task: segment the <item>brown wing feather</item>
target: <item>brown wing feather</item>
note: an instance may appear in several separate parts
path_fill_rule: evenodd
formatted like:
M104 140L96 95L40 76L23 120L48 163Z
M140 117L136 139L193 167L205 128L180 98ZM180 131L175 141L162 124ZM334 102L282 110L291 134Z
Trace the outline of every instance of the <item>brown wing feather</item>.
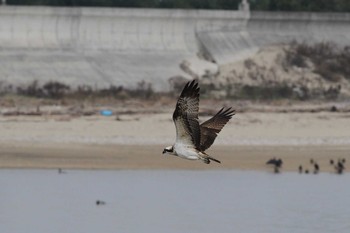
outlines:
M208 120L204 122L200 125L200 130L201 134L200 141L200 148L199 146L200 151L204 151L210 147L213 143L218 134L229 120L230 120L235 113L235 110L228 108L226 109L222 108L217 114Z
M199 90L198 83L194 80L187 83L182 91L178 100L176 106L175 110L173 114L173 120L175 124L177 135L177 141L180 141L184 143L190 143L198 148L200 144L200 130L198 118L199 102Z

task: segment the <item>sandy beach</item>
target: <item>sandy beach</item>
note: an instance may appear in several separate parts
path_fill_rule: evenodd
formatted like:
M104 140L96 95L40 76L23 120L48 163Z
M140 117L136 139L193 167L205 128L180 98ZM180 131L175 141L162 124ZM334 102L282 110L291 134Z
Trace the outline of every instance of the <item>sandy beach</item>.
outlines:
M272 157L283 158L283 171L297 171L299 164L312 171L313 167L309 162L311 158L315 159L319 164L322 171L333 172L334 168L329 165L329 159L345 158L349 161L350 158L349 153L350 146L346 145L338 146L281 146L226 146L220 145L210 150L210 154L221 160L222 164L212 163L207 165L199 161L190 161L171 156L165 156L161 154L162 149L162 145L104 145L72 144L68 146L64 144L40 145L20 144L22 145L1 145L1 150L0 159L2 168L34 168L55 169L59 168L68 169L122 169L126 170L143 169L184 169L188 170L219 169L230 169L249 170L272 171L272 169L264 163Z
M164 147L172 144L175 139L175 130L171 117L172 112L148 114L121 114L117 116L105 117L99 115L74 117L62 115L56 116L0 116L0 168L34 168L97 169L231 169L254 170L271 170L264 162L273 157L283 158L283 171L296 171L299 165L312 170L312 166L309 161L312 157L319 163L322 171L334 171L333 167L329 165L329 159L335 159L344 158L350 161L350 112L331 112L323 111L315 113L309 113L291 112L287 113L271 112L246 112L238 113L219 135L214 145L206 152L223 162L219 164L213 163L207 165L199 161L190 161L170 156L165 156L161 153ZM204 120L208 117L201 117L200 120Z

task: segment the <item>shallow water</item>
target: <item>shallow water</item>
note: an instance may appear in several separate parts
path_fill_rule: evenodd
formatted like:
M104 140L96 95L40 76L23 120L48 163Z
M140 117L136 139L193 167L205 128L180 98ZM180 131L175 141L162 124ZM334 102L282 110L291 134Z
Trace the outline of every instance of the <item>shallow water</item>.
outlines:
M327 233L331 232L346 233L350 232L350 174L339 175L324 173L317 175L300 175L296 173L283 173L278 175L261 172L223 171L165 171L161 170L151 171L84 171L70 170L65 174L59 174L54 170L0 170L0 233L54 233L131 232L212 232L285 233L308 232ZM96 200L106 201L105 205L96 206Z

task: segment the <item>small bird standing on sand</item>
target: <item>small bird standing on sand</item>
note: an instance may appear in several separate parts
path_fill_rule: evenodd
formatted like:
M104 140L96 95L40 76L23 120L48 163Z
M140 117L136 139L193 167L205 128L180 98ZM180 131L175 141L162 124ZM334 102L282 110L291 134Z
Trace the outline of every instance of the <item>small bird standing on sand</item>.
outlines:
M298 169L300 174L303 172L303 168L301 164Z
M176 140L174 145L164 148L163 154L168 154L191 160L201 160L208 165L212 160L220 164L220 161L203 152L212 145L217 135L225 125L232 117L236 112L230 108L223 108L211 118L199 125L198 113L199 109L199 89L197 81L194 80L187 83L181 93L178 99L175 110L173 114L173 119L176 129Z
M342 174L344 169L345 169L345 167L343 161L345 160L338 159L338 161L336 165L335 164L335 169L338 174Z
M319 163L314 162L314 174L318 174L318 173L320 169L319 165L317 164Z
M268 164L274 165L274 171L275 173L279 173L279 169L282 167L283 161L280 159L273 158L269 160L265 163Z

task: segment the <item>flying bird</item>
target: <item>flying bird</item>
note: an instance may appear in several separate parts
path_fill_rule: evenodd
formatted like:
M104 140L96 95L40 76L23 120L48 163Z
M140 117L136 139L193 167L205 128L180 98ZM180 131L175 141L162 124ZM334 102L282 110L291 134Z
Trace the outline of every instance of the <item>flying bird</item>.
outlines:
M205 153L205 150L209 148L213 143L218 134L235 113L235 111L231 108L223 108L219 111L211 118L199 125L198 113L199 109L199 89L197 81L194 80L187 83L183 89L177 102L173 115L173 119L176 130L176 140L174 145L164 148L163 154L168 154L191 160L201 160L208 165L212 160L218 163L222 163L218 160Z

